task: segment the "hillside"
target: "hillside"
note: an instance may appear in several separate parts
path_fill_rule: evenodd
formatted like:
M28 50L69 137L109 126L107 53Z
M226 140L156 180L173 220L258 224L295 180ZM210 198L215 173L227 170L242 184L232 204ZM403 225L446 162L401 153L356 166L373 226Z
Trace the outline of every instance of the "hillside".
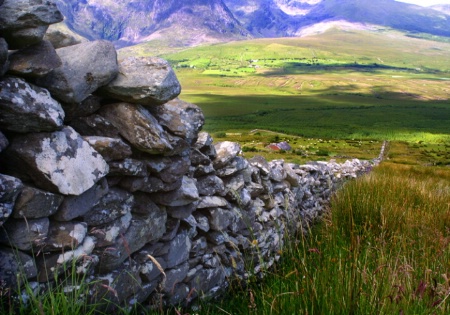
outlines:
M444 7L427 8L389 0L379 0L375 2L370 0L196 0L187 2L180 0L132 0L103 1L97 0L82 1L68 0L55 0L66 18L66 22L71 29L88 38L95 39L101 38L115 41L117 46L126 46L138 43L151 41L161 48L195 46L204 43L222 42L252 38L298 36L303 35L305 30L320 24L341 21L366 25L376 25L411 32L419 32L442 36L450 36L450 17Z

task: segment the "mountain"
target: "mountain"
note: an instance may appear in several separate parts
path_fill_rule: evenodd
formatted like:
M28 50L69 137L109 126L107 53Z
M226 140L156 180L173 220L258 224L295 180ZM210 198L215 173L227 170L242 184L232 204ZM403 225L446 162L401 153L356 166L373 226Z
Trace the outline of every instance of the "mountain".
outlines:
M119 46L124 46L154 39L163 36L167 39L173 38L173 44L177 46L193 46L200 42L216 42L234 39L244 39L250 36L248 32L236 19L222 0L191 0L187 2L180 0L117 0L113 1L91 0L56 0L57 5L66 18L66 22L71 29L90 39L106 39L117 42Z
M450 15L450 4L445 4L441 5L435 5L431 6L432 9L442 12L448 15Z
M275 37L300 36L317 25L332 25L339 23L362 25L377 25L410 32L428 33L441 36L450 36L450 15L448 6L435 6L428 8L390 0L217 0L117 0L113 1L95 0L54 0L66 18L66 22L71 29L90 39L104 38L115 41L119 47L150 41L159 41L162 45L175 47L194 46L203 43L210 43L244 39L255 37Z

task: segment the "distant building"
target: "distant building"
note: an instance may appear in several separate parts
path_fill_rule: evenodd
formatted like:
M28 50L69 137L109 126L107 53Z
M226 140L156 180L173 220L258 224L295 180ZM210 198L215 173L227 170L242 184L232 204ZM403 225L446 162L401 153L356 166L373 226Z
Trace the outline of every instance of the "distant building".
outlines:
M287 142L283 141L283 142L276 143L272 143L267 146L266 148L270 149L274 151L279 151L281 150L288 151L292 150L292 148Z

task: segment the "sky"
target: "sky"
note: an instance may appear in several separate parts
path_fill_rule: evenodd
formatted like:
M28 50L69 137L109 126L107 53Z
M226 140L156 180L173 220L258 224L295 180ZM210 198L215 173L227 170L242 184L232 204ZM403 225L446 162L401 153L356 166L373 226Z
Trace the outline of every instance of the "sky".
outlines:
M450 0L397 0L395 1L410 3L423 6L430 6L436 4L450 4Z

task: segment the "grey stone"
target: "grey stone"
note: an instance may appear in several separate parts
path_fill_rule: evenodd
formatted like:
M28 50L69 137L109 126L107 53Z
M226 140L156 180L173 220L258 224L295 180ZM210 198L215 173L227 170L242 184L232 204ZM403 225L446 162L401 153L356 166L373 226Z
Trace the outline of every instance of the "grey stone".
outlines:
M70 122L70 126L72 127L83 136L97 136L115 138L120 138L119 130L116 127L103 117L97 114L93 114L93 115L85 117L80 117Z
M218 143L214 146L217 153L217 155L213 162L215 169L219 169L224 167L233 159L240 153L241 149L239 144L234 142L224 141L225 142L220 142Z
M196 292L195 295L204 294L211 290L213 288L217 286L222 285L225 281L225 274L222 268L216 268L214 269L204 269L200 270L194 278L190 281L189 285L194 292Z
M0 123L3 129L22 133L48 131L53 131L59 129L63 126L64 116L64 112L61 106L57 101L53 99L48 91L28 83L23 79L11 77L5 77L0 82Z
M208 244L206 238L207 237L202 236L192 241L191 252L190 256L193 257L204 255L208 246Z
M167 61L156 57L129 57L119 62L120 71L117 78L101 89L102 93L110 97L131 103L136 103L148 106L162 104L178 96L181 91L181 87L177 79L175 74Z
M239 175L223 179L227 196L229 198L233 200L238 200L240 191L244 188L245 184L244 178L242 174L239 174Z
M139 261L140 265L140 273L143 278L145 282L151 282L163 276L162 275L161 271L151 258L149 258L150 253L144 249L137 255L143 258L134 258ZM163 258L159 257L152 257L159 265L163 271L166 269L166 264Z
M216 175L223 178L223 177L227 177L237 173L238 172L247 168L249 165L248 161L244 158L240 156L236 156L238 157L234 157L231 161L229 161L227 165L222 168L216 170Z
M282 160L275 160L269 162L270 171L269 175L270 179L276 182L281 182L287 177L286 172L284 168L284 161Z
M183 206L174 207L170 207L170 206L166 208L167 212L171 217L179 219L185 219L189 217L196 210L198 202L194 202Z
M53 218L60 221L69 221L82 216L99 203L102 197L108 193L109 189L108 184L106 180L102 179L96 184L91 188L82 194L78 196L66 196L63 201L57 212Z
M233 216L229 209L227 210L219 208L214 208L216 209L211 209L208 211L209 221L210 226L212 230L218 231L222 231L226 230L231 223Z
M158 212L153 212L147 216L143 217L133 217L131 224L126 233L121 237L117 238L117 242L110 247L95 250L100 258L99 271L102 273L113 270L119 266L123 262L135 252L142 248L147 243L157 240L163 236L166 231L167 214L162 210Z
M56 50L62 62L62 66L56 69L47 75L40 78L35 82L39 85L48 88L54 97L66 103L77 103L81 102L100 87L108 83L117 76L118 72L117 55L114 47L111 42L101 40L99 41L88 42L68 47L60 48Z
M166 133L149 111L140 105L129 104L125 103L118 103L105 106L100 110L100 113L119 130L120 134L137 149L152 154L159 154L172 151L173 148L170 144Z
M89 143L107 162L115 160L122 160L127 158L131 156L132 152L131 147L119 138L114 138L94 136L86 136L82 138ZM111 173L111 166L109 163L110 167L110 175Z
M183 303L181 302L186 302L186 300L188 300L191 291L187 285L183 283L177 283L170 292L168 292L169 297L168 300L169 305L178 305Z
M252 158L249 161L250 164L256 167L260 170L261 174L265 176L270 174L270 168L269 164L264 157L257 155Z
M51 222L49 228L48 235L45 241L45 250L53 251L57 251L72 250L76 248L82 244L87 234L87 224L83 222Z
M144 177L148 175L146 166L144 162L136 159L127 158L121 161L113 161L108 163L109 167L109 175L114 176L129 176Z
M210 176L206 176L197 178L197 186L199 193L199 195L204 196L211 196L219 194L219 195L223 194L225 189L224 182L218 177L214 175L208 175Z
M167 268L172 268L183 263L187 261L189 257L189 253L191 249L191 241L188 236L186 232L182 232L171 241L169 245L169 249L168 254L164 256L164 258L167 264Z
M82 37L75 33L65 29L65 24L62 28L59 24L64 24L64 22L50 25L44 37L44 40L48 40L52 44L55 49L70 46L76 45L81 43L87 41L86 39Z
M36 186L54 192L58 192L65 195L79 195L89 189L98 181L108 173L108 166L102 157L70 127L65 127L61 131L50 133L46 133L30 134L16 137L5 152L6 158L4 161L17 173L26 178L29 176L34 182Z
M10 65L9 68L9 73L23 77L36 78L45 75L62 65L62 63L51 43L47 41L42 41L24 49L16 51L9 56Z
M61 22L64 19L54 2L50 0L46 1L28 0L5 0L0 11L0 31L7 40L10 46L10 49L19 49L39 41L42 39L46 30L50 24ZM32 33L39 33L34 37L28 38L26 35Z
M124 234L130 226L131 224L132 217L131 213L128 213L123 216L108 224L101 226L96 226L92 227L89 231L89 235L95 238L96 247L104 247L113 245L116 241L119 236Z
M212 159L214 159L217 155L216 149L214 145L213 144L213 140L210 134L209 134L205 132L200 132L198 135L197 142L193 146L204 154L208 156Z
M109 190L109 192L100 199L99 203L86 213L82 217L84 222L85 222L90 226L95 226L107 224L128 213L131 213L134 203L134 196L126 191L115 187L114 187Z
M177 219L169 217L166 224L166 232L161 239L161 241L165 241L164 242L173 240L177 234L181 224L179 219Z
M4 75L8 69L9 68L8 53L8 46L6 42L3 38L0 38L0 77Z
M202 231L204 232L208 232L210 229L209 221L208 217L201 213L197 212L196 211L193 215L196 221L196 227Z
M159 207L154 203L149 194L140 192L136 192L135 194L134 192L134 199L135 201L132 210L133 213L143 215L147 215L155 211L157 212L161 211L160 207Z
M19 219L21 218L32 219L36 219L41 218L48 217L56 213L64 198L63 196L38 189L29 186L25 186L16 200L12 217Z
M200 201L198 205L197 204L197 209L213 208L220 207L225 207L229 206L229 205L228 201L224 198L217 196L205 196L200 198Z
M211 161L209 157L198 150L199 149L192 148L191 151L191 161L192 165L196 166L201 165L207 165L211 163Z
M22 220L10 219L3 225L4 229L0 231L0 243L25 251L39 248L43 246L49 230L49 218L44 218L40 219Z
M252 198L255 198L263 194L265 191L264 187L260 184L251 182L253 183L246 185L246 187Z
M189 156L175 156L167 158L169 162L165 168L155 174L157 176L162 179L166 183L172 183L179 180L188 173L190 165L190 161Z
M167 206L182 206L199 200L199 196L195 180L184 176L182 180L182 186L178 190L166 193L161 193L153 195L153 200L157 203Z
M0 130L0 152L4 150L9 144L9 141L8 140L2 132Z
M142 289L142 282L140 278L138 269L133 262L130 266L122 266L104 275L98 277L98 279L94 284L90 293L90 302L97 305L100 310L103 306L106 313L116 313L118 305L122 305L130 298L137 294ZM101 304L108 300L108 305L103 305Z
M207 164L209 165L200 165L196 167L194 171L194 175L195 177L199 177L211 174L215 174L215 170L212 164Z
M16 199L24 187L22 183L19 179L6 175L0 173L0 228L7 219L8 219L13 211Z
M65 121L70 122L75 119L81 117L85 117L89 116L93 114L98 110L99 110L102 105L102 99L99 97L94 95L90 95L81 102L77 103L63 103L61 104L64 110L65 114Z
M9 288L13 291L15 290L23 284L26 283L37 275L37 269L34 261L32 257L20 251L14 250L4 247L0 247L0 279L5 282L3 289Z
M290 184L293 187L299 187L300 183L300 179L298 175L295 172L293 168L291 163L284 163L284 165L283 167L286 174L286 179Z
M189 264L186 262L182 264L182 265L174 267L174 268L167 271L166 272L166 278L163 289L166 293L173 293L175 290L175 285L182 282L185 278L186 277L189 270Z
M162 105L149 108L151 112L159 122L159 123L173 134L187 140L191 145L197 138L198 134L204 123L204 118L203 113L199 107L193 104L188 103L177 98Z

